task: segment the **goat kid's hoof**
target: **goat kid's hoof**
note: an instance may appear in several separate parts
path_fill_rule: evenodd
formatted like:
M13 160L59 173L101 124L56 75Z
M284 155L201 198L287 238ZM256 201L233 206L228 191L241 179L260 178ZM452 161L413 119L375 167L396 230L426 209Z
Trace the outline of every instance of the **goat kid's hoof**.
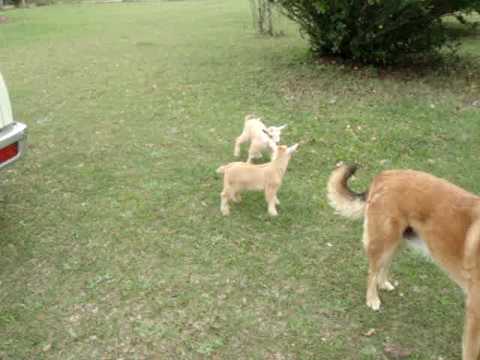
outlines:
M378 311L380 308L381 302L379 298L377 298L375 299L367 300L367 306L373 310L374 311Z

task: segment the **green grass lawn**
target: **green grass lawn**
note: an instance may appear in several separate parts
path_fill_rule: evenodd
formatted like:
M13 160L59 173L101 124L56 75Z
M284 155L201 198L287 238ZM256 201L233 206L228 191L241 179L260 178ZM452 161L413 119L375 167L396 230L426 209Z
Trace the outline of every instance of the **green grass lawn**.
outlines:
M454 26L463 39L462 60L436 69L393 71L313 61L294 24L276 19L285 36L263 39L252 32L248 1L230 0L182 1L45 7L7 12L8 22L0 25L0 69L8 84L16 118L29 124L29 155L0 177L0 359L386 359L384 348L394 346L411 352L410 359L460 359L463 322L463 294L432 262L404 249L393 266L393 277L400 284L395 292L381 295L384 305L380 313L371 312L364 303L367 263L361 246L361 225L336 216L325 200L326 179L338 159L362 164L354 188L362 190L376 172L388 168L416 168L439 175L480 194L480 108L471 105L480 98L480 33ZM233 140L240 134L245 113L256 112L273 124L289 123L283 138L286 143L306 141L292 161L279 195L281 202L278 218L269 218L262 193L248 193L227 219L219 214L219 196L223 182L214 169L233 159ZM373 327L375 334L364 336Z

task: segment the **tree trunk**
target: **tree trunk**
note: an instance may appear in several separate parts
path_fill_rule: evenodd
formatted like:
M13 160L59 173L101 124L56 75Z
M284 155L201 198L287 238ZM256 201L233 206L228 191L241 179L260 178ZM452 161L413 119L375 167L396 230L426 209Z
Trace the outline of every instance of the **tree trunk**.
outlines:
M257 5L256 0L249 0L252 17L253 27L255 29L257 29L258 14L257 13Z
M264 32L264 28L263 24L264 20L264 5L263 0L257 0L257 29L260 34L263 34Z
M266 27L265 31L268 35L273 36L273 32L272 13L272 5L270 1L268 0L264 0L266 9L265 13L265 17Z
M23 8L26 7L26 0L14 0L14 3L15 7L19 8Z
M274 32L273 32L272 9L273 0L250 0L250 5L254 27L258 33L263 35L267 34L268 35L273 36Z

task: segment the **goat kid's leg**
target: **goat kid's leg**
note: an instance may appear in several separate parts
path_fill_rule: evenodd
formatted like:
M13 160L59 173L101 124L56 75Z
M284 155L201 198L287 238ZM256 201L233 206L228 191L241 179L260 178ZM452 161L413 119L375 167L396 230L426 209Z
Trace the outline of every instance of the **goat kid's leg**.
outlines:
M251 163L253 159L257 159L262 157L262 145L257 142L253 141L252 140L248 153L248 157L247 162L250 163Z
M248 141L248 133L244 132L242 132L242 134L237 138L235 142L234 155L235 157L239 157L240 155L240 145L245 142Z
M268 205L268 213L272 216L276 216L279 214L278 213L276 209L276 200L275 202L276 196L277 188L267 186L265 190L265 195L266 201Z
M242 199L241 196L240 192L237 191L237 193L236 191L233 197L233 202L238 203L240 203Z
M224 216L228 216L230 213L229 204L228 204L230 196L229 195L228 190L226 190L224 189L221 194L221 204L220 208L221 212Z

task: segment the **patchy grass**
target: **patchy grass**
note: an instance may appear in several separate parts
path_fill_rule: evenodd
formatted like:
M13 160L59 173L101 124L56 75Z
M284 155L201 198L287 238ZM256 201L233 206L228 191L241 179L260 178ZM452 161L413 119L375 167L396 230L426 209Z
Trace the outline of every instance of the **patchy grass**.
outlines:
M253 34L247 1L187 1L46 7L8 12L8 22L0 25L0 65L10 89L15 115L29 124L29 156L0 177L0 359L385 359L385 347L411 351L410 359L459 359L463 316L463 295L433 264L405 249L392 269L400 288L382 296L385 306L376 314L364 306L366 263L360 242L361 225L335 216L323 197L326 180L336 160L357 161L363 166L353 186L361 190L376 172L385 168L412 168L430 171L480 194L479 108L474 106L480 98L480 33L467 32L461 61L419 73L394 72L312 61L294 26L284 20L280 26L285 36L270 39ZM289 123L284 139L289 144L302 140L307 142L292 161L279 197L282 202L279 218L268 218L262 194L246 194L242 204L234 206L229 219L219 215L220 178L214 173L217 166L232 160L233 140L240 132L245 114L254 110L272 123ZM371 336L363 336L373 327L377 331Z

